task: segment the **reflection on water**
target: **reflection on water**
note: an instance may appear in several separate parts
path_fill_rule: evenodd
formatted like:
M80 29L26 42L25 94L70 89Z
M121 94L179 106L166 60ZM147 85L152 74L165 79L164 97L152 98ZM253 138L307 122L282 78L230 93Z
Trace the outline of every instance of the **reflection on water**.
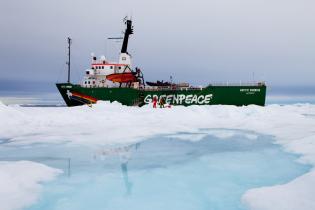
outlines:
M124 181L126 188L126 193L127 195L131 194L132 186L132 182L129 181L128 174L128 162L124 163L122 163L121 166L121 168L123 176Z
M128 163L131 159L132 155L132 153L136 152L140 146L140 142L135 144L125 146L121 146L113 148L106 148L101 150L98 154L99 155L103 156L102 160L103 159L109 156L114 155L115 157L115 155L119 156L119 158L121 162L120 167L121 165L121 169L122 175L126 190L126 195L130 195L132 191L132 185L133 185L128 176ZM95 154L94 157L95 158L96 158Z
M277 146L271 143L272 137L259 135L243 131L236 132L232 136L221 139L211 135L211 131L199 141L182 140L182 136L204 135L199 133L186 135L185 133L175 136L159 136L136 144L126 145L117 145L97 147L86 147L75 145L36 145L29 147L10 146L5 143L0 145L1 159L27 159L40 162L69 172L61 176L56 180L45 185L40 201L26 210L32 210L48 209L53 210L71 210L136 209L151 210L166 209L179 210L198 209L239 210L244 209L239 199L247 189L261 186L285 183L307 171L308 167L295 162L296 156L285 153Z
M116 157L114 156L118 157L120 161L120 165L123 179L126 190L126 195L130 195L132 191L132 185L133 185L128 176L128 164L129 162L132 158L132 154L136 152L140 146L142 144L140 143L137 143L129 145L113 147L109 148L101 148L103 149L97 151L94 155L94 159L97 159L97 157L100 157L104 162L106 158Z

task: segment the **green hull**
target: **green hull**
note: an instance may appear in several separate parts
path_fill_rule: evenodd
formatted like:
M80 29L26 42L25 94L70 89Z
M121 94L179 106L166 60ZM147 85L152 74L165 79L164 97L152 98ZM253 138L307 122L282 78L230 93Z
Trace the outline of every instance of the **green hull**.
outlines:
M111 102L116 101L128 106L140 106L151 102L154 97L158 97L158 100L163 97L168 104L189 106L190 105L233 105L240 106L253 104L263 106L265 105L266 90L266 86L262 84L253 85L217 86L210 86L202 88L186 88L173 90L169 89L161 90L154 90L152 89L148 90L129 88L109 88L101 87L89 88L83 87L69 83L60 83L56 85L64 100L68 106L74 106L93 103L97 100L109 101Z

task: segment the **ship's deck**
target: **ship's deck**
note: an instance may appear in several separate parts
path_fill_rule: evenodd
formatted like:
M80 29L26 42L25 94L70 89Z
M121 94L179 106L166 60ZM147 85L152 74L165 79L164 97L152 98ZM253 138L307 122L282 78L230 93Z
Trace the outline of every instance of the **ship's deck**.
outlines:
M175 84L170 86L148 86L136 88L134 89L141 89L147 91L151 91L170 90L201 90L210 87L242 87L240 86L247 87L261 87L266 85L265 82L245 82L247 83L242 82L236 83L222 82L218 82L216 83L211 83L206 86L189 86L191 85L185 86L179 86ZM122 88L120 87L108 87L102 86L92 85L88 87L83 87L85 88ZM80 86L82 87L83 86L79 85Z
M225 82L227 83L219 82L217 83L211 83L206 86L166 86L156 86L154 87L150 86L146 86L144 89L144 90L149 91L170 90L201 90L208 87L238 87L242 86L249 87L265 86L265 82L251 82L243 83L241 82L237 83L233 83Z

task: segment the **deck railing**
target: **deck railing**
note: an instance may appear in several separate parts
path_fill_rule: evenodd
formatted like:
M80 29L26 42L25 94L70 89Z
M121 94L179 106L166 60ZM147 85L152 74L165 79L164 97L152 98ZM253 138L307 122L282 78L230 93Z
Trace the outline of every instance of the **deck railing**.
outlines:
M213 82L215 83L211 83L206 86L190 86L184 87L178 86L172 85L174 86L154 86L156 87L146 86L144 89L143 87L137 88L135 89L142 89L150 91L169 90L201 90L207 87L216 86L265 86L265 82L241 82L237 83L223 82ZM88 85L90 86L85 86L85 88L103 88L108 86L100 85ZM119 87L110 87L113 88L121 88Z
M240 83L232 82L233 83L229 82L216 82L208 84L208 86L265 86L265 82L263 81L261 82L238 82Z

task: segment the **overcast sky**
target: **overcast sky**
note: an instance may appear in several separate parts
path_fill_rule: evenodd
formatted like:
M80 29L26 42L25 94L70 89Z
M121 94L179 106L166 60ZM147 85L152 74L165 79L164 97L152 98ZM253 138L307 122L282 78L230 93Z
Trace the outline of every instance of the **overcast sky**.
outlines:
M91 51L98 55L104 54L109 58L117 60L121 44L105 39L111 36L120 36L124 28L122 20L126 15L131 15L134 22L134 34L131 38L128 50L133 57L134 66L138 66L143 70L146 80L167 80L171 74L175 81L186 81L195 84L203 84L226 81L235 82L257 80L263 80L272 85L315 85L315 0L309 0L160 0L156 1L142 0L130 1L112 0L57 0L53 1L39 0L0 0L0 65L1 73L0 80L41 81L49 83L66 80L66 37L71 36L73 40L72 53L73 80L77 81L81 80L84 70L89 67Z

